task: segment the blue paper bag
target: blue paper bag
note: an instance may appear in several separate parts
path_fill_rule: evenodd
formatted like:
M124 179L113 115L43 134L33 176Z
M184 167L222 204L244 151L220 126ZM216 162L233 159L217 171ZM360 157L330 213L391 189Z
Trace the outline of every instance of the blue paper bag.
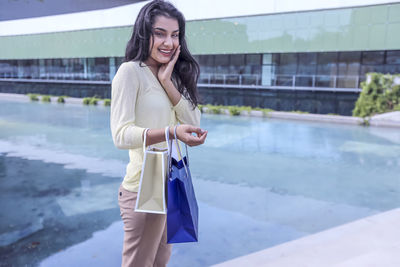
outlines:
M179 145L179 142L176 137L176 126L174 130L175 139L177 146L177 152L181 159L176 159L170 156L168 160L169 166L168 170L167 189L168 187L167 196L167 243L198 242L198 207L193 186L189 167L189 163L186 143L186 156L182 157ZM172 146L171 144L170 154L171 155Z

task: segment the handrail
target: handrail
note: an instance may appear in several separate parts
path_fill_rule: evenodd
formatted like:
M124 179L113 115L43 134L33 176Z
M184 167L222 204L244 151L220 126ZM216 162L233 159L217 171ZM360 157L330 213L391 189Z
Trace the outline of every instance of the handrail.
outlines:
M246 88L249 85L273 87L297 88L301 87L318 88L343 88L343 82L346 82L345 88L349 88L358 89L363 77L354 75L353 76L337 75L289 75L285 74L271 75L266 82L263 83L263 79L261 75L257 74L225 74L201 73L199 79L199 84L206 85L224 85L232 87L232 85L242 86L242 88ZM34 81L59 81L63 82L68 81L80 83L84 81L89 82L100 82L109 83L111 82L107 73L65 73L59 72L35 74L33 77L23 77L19 78L9 73L4 73L4 72L0 74L0 79L13 79L13 81L25 81L29 80Z

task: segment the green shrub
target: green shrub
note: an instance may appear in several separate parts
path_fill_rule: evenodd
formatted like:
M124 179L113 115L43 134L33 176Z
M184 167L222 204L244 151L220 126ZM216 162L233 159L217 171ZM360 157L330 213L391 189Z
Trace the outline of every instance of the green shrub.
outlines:
M267 108L264 108L259 110L263 111L262 112L264 116L268 116L270 112L273 112L275 110Z
M26 95L30 96L29 97L31 101L39 101L38 94L30 94L32 93Z
M222 106L218 105L219 106L215 106L213 105L209 104L205 106L207 107L209 113L216 114L220 114L222 111Z
M252 107L248 106L240 106L240 110L242 111L246 111L250 112L252 109Z
M296 110L292 111L289 111L293 113L304 114L309 114L309 112L305 111Z
M111 104L111 99L104 99L104 106L110 106Z
M86 98L83 98L83 104L85 105L89 105L91 100L92 99L88 97L84 97Z
M57 98L57 102L60 103L65 103L65 99L64 96L60 96Z
M236 106L228 106L229 113L234 116L236 116L240 115L241 111L240 107Z
M43 95L41 99L43 103L44 102L51 102L51 97L48 95Z
M362 90L353 110L353 116L364 117L370 116L376 114L387 112L394 110L400 102L400 85L396 85L393 83L395 76L400 77L400 75L385 75L377 73L369 73L370 77L370 81L367 85L366 81L361 84Z
M205 112L203 110L204 105L200 104L197 105L201 113Z
M93 97L92 97L89 102L90 105L97 105L97 104L100 99Z

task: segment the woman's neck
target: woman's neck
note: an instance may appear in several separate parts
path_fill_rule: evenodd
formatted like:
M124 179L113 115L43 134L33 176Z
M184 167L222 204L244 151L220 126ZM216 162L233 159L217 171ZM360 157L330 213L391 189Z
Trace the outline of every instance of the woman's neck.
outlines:
M150 69L155 76L156 78L158 75L158 71L161 65L160 63L156 62L155 61L151 59L148 59L145 61L144 62Z

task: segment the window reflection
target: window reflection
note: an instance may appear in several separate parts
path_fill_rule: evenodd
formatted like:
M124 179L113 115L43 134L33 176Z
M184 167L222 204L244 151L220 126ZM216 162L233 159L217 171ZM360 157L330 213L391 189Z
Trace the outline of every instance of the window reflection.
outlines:
M249 87L259 86L306 87L345 88L358 88L361 82L365 80L365 75L370 72L377 72L395 74L400 72L400 49L392 51L367 51L288 53L240 54L196 55L195 58L199 64L201 70L199 80L200 84L212 84ZM98 57L96 58L66 58L42 59L0 60L0 78L55 80L109 81L111 81L120 65L124 62L124 57Z

